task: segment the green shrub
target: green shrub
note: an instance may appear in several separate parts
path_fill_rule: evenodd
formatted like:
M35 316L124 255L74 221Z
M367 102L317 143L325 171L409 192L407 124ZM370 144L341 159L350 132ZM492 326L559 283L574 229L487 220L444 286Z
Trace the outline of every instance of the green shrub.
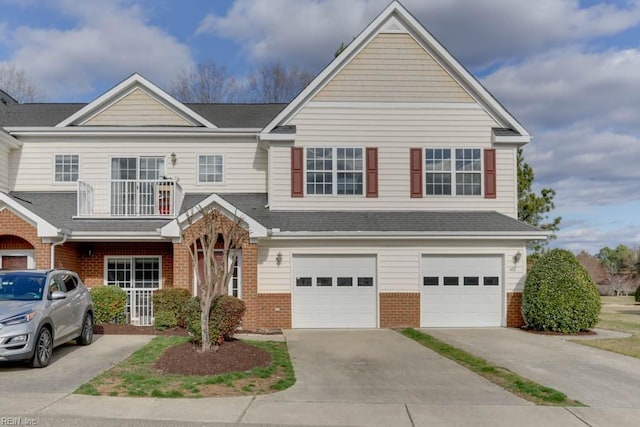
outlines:
M225 339L229 339L235 332L241 324L242 317L246 310L244 302L236 297L224 295L215 299L212 306L210 315L209 328L212 343L216 343L221 344ZM201 338L202 334L200 318L200 299L194 296L186 305L187 330L197 344L201 344Z
M538 330L559 331L565 333L573 333L592 328L597 322L601 306L600 296L594 283L586 269L582 266L571 252L560 249L554 249L541 256L528 274L523 292L522 313L527 327Z
M154 317L154 327L159 330L167 329L177 327L186 327L186 319L185 308L187 304L192 297L190 292L186 289L178 288L165 288L155 291L153 295Z
M640 302L640 285L639 285L636 290L635 293L635 300L636 302Z
M91 295L93 303L94 313L94 320L96 324L117 323L125 323L125 309L127 301L127 295L124 290L117 286L104 285L91 288Z

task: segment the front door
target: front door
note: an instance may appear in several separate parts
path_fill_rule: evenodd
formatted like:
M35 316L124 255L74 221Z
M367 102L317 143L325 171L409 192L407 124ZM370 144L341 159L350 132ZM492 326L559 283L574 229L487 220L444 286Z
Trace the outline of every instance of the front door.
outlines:
M152 215L156 213L156 194L157 180L161 179L164 174L164 157L116 157L111 160L111 211L112 215L128 216L133 215Z

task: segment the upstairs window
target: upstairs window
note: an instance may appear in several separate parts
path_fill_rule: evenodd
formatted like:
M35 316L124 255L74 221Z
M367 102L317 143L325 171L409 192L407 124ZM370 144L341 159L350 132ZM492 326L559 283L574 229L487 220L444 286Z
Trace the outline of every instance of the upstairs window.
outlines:
M200 155L198 158L198 183L222 183L224 174L224 163L222 155Z
M364 161L362 148L306 148L306 191L308 195L363 195L364 189Z
M79 172L79 155L55 155L55 170L54 174L55 178L55 182L75 182L78 180Z
M481 156L481 149L425 149L426 191L426 195L470 195L477 196L481 195L481 179L482 175ZM456 158L452 159L452 151Z

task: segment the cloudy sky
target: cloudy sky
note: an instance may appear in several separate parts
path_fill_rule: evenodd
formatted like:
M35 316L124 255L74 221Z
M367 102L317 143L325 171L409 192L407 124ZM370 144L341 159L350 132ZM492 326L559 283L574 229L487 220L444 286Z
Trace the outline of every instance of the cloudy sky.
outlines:
M599 1L593 0L403 0L403 4L531 131L535 140L526 147L526 159L536 172L536 188L551 187L557 191L555 215L563 216L561 231L553 245L575 250L584 249L595 252L604 245L640 245L640 0ZM340 43L350 41L388 4L388 0L181 0L49 0L0 0L0 63L12 63L25 70L31 80L42 89L46 101L89 101L134 72L139 72L165 89L179 71L196 63L211 60L224 65L241 79L253 66L275 60L317 71L327 63Z

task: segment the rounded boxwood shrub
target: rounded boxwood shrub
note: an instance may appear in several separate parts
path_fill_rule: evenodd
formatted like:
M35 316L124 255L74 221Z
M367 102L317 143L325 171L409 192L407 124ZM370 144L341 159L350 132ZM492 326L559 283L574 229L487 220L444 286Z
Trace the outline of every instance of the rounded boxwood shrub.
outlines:
M640 302L640 285L639 285L636 290L635 293L635 300L636 302Z
M570 251L559 249L553 249L540 257L528 274L523 292L522 313L527 327L537 330L559 331L565 333L574 333L592 328L596 324L601 306L600 296L596 287L587 270L582 266Z
M91 295L93 303L94 313L94 322L98 324L115 323L125 323L125 309L127 301L127 293L118 286L106 285L91 288Z
M246 307L243 301L235 297L226 295L222 295L215 299L211 309L209 325L209 330L212 343L220 344L226 339L228 340L237 330L241 323ZM192 336L195 343L200 345L202 333L200 319L200 298L194 297L186 304L185 308L188 332Z
M185 308L187 304L192 297L189 290L180 288L164 288L155 291L153 295L154 317L154 327L159 330L179 327L186 328L186 317Z

